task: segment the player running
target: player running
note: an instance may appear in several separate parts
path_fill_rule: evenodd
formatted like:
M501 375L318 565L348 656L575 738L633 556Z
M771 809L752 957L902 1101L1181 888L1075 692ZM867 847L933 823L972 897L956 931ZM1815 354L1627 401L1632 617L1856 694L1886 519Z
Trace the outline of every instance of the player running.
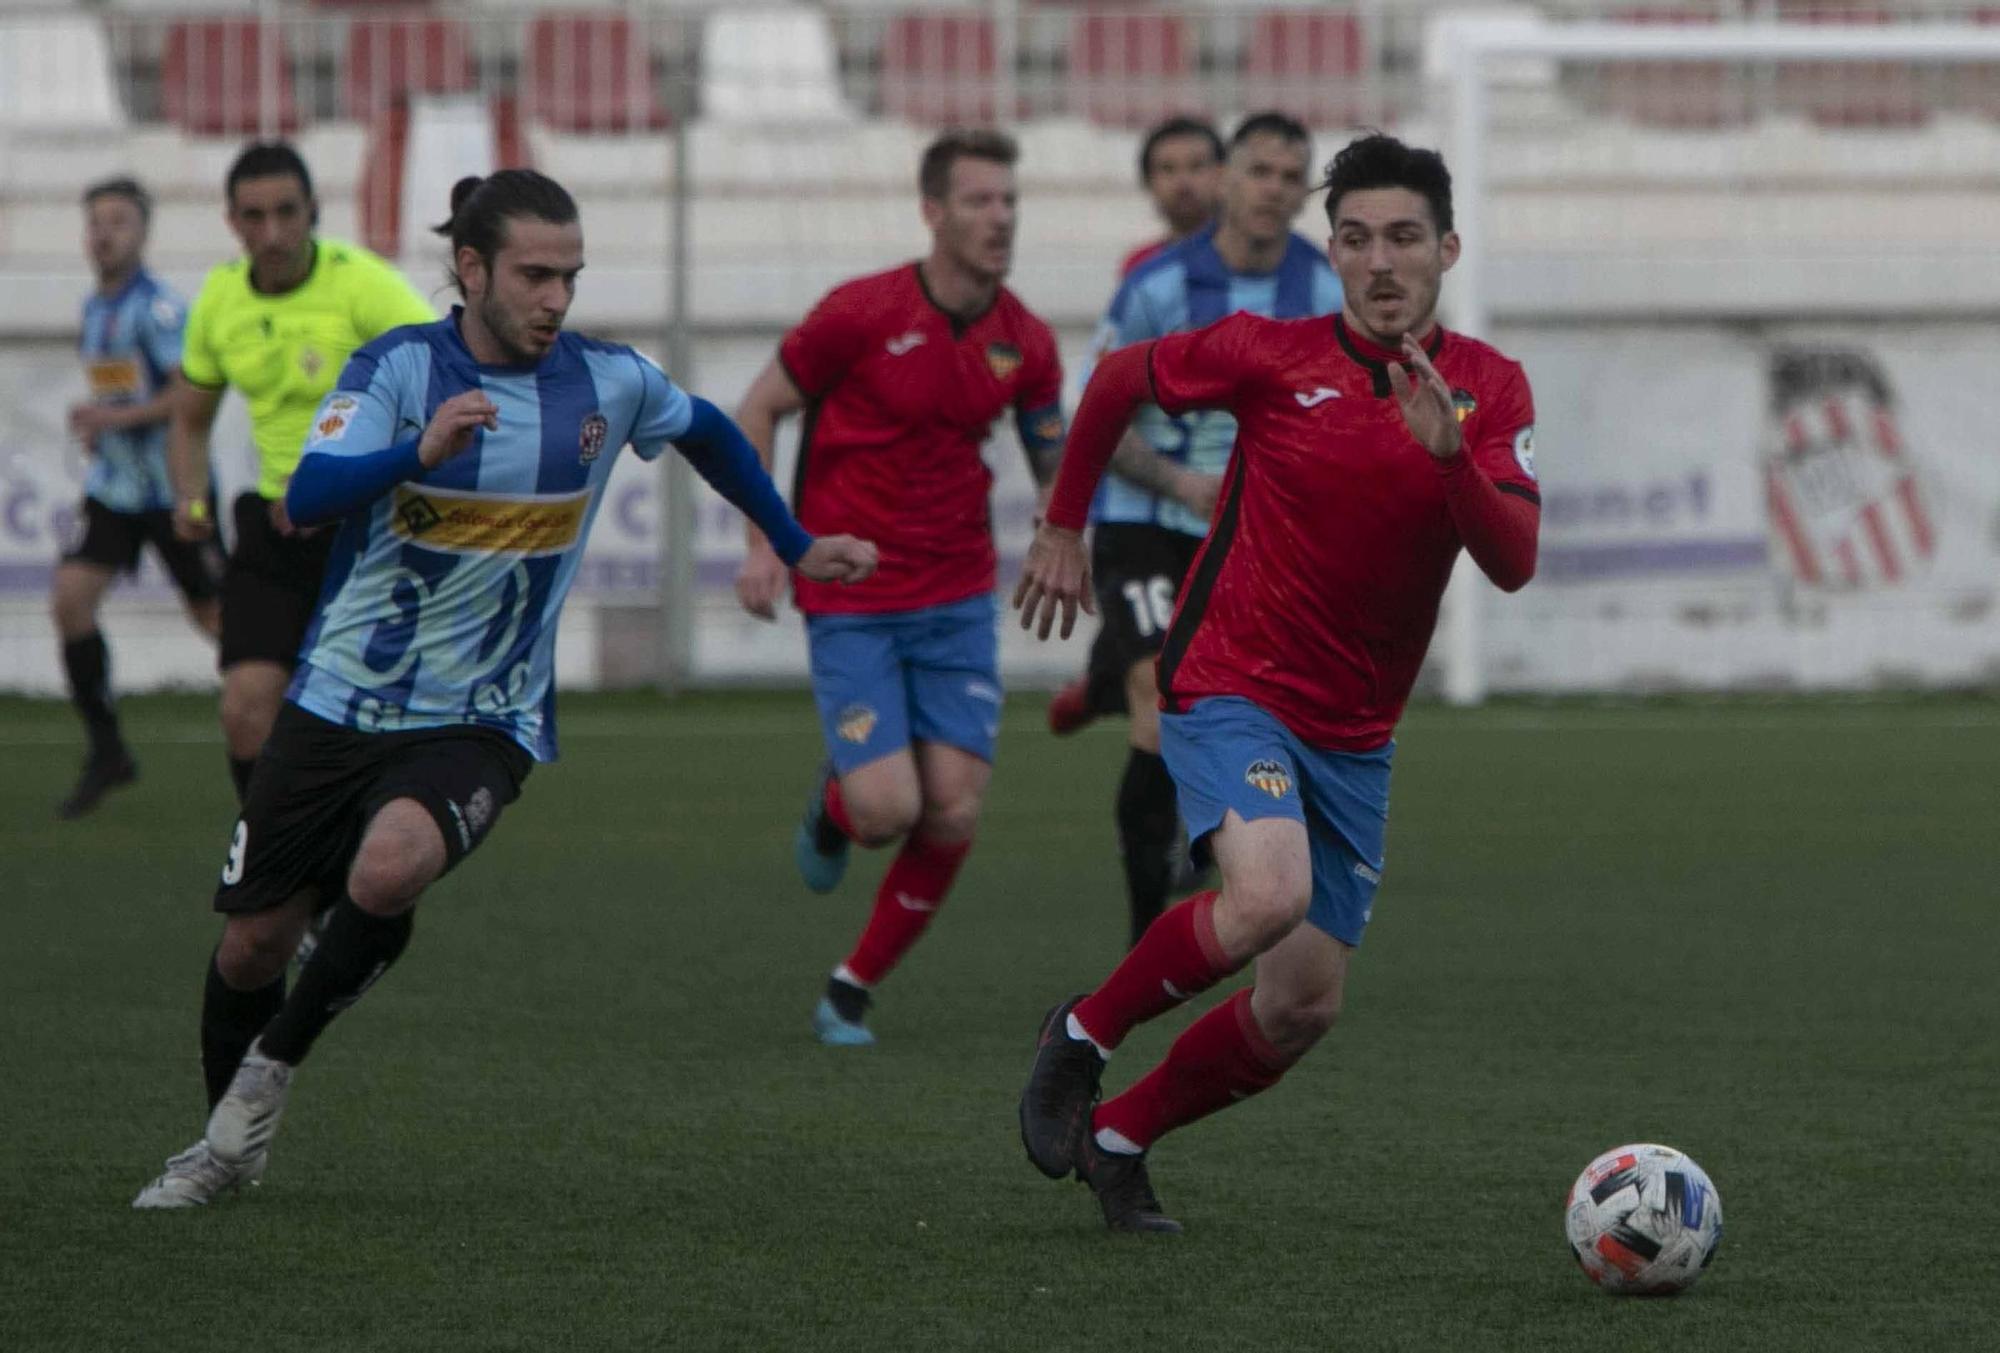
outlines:
M807 887L829 892L844 873L850 841L873 847L902 842L878 889L871 915L855 947L834 970L811 1021L817 1037L831 1045L867 1045L875 1038L864 1022L872 992L931 923L969 851L990 775L1000 710L989 473L980 450L996 418L1012 407L1034 476L1043 486L1052 480L1062 445L1061 372L1052 331L1005 288L1017 220L1014 141L995 131L944 133L927 148L920 166L921 207L934 243L924 259L836 287L791 333L743 400L738 419L769 464L776 420L805 408L794 501L808 529L851 531L881 544L881 570L863 586L839 589L800 579L793 590L807 621L813 688L830 757L796 837L795 852ZM772 619L786 575L767 543L754 530L736 589L749 612Z
M1092 571L1100 623L1079 708L1130 709L1129 751L1114 807L1127 887L1131 942L1135 944L1164 906L1179 862L1181 827L1172 780L1159 753L1158 694L1154 672L1177 594L1204 536L1236 434L1236 423L1226 411L1192 411L1174 417L1148 403L1120 443L1091 508ZM1247 117L1231 137L1219 221L1152 258L1127 278L1114 299L1095 343L1100 353L1210 324L1239 311L1283 320L1331 314L1340 307L1340 286L1321 250L1290 229L1307 198L1312 143L1304 125L1278 112ZM1071 731L1059 718L1070 693L1059 693L1049 710L1056 732Z
M282 143L259 143L241 152L226 177L227 219L245 255L210 272L189 316L169 459L177 499L176 528L185 540L207 539L215 529L207 510L211 431L225 391L234 386L248 404L260 472L255 488L233 503L234 540L223 585L219 662L222 673L221 721L239 801L245 796L251 767L276 716L319 593L332 534L298 527L285 514L284 493L317 409L354 349L395 327L432 321L436 312L391 265L359 246L315 236L318 209L308 168L293 147Z
M1523 587L1534 571L1540 506L1532 460L1533 399L1518 363L1434 321L1442 275L1459 256L1443 159L1378 133L1350 142L1328 171L1329 250L1346 298L1332 322L1234 316L1204 329L1121 350L1099 365L1078 413L1069 455L1015 598L1024 622L1045 637L1059 612L1064 634L1091 593L1081 534L1090 495L1133 411L1150 396L1167 412L1228 408L1240 426L1214 525L1179 600L1159 663L1162 745L1191 832L1211 834L1223 885L1167 910L1097 990L1051 1010L1020 1105L1021 1134L1032 1163L1053 1178L1076 1172L1093 1190L1112 1229L1177 1232L1148 1183L1145 1152L1166 1133L1270 1087L1329 1030L1339 1012L1349 955L1362 939L1381 874L1393 729L1415 679L1460 547L1504 590ZM1216 984L1255 959L1254 982L1194 1021L1157 1066L1112 1100L1096 1105L1104 1061L1133 1028Z
M97 278L97 291L85 300L80 347L90 398L68 410L68 427L92 459L80 511L81 537L55 569L50 602L70 694L86 728L90 747L78 781L56 811L67 820L93 811L106 793L137 778L137 765L121 735L110 677L108 648L98 625L101 602L118 573L135 572L143 548L150 543L181 593L192 624L212 641L218 632L223 558L213 542L182 542L172 530L173 495L167 479L165 451L173 375L179 369L186 310L183 300L145 268L143 258L150 223L151 197L134 178L114 178L95 184L84 193L85 249Z
M798 526L737 428L709 402L690 398L634 350L561 332L583 261L582 229L570 194L534 171L510 170L455 186L448 235L464 305L443 321L398 329L356 352L322 406L284 501L298 524L339 522L326 591L233 837L214 904L227 919L207 975L201 1020L202 1059L211 1110L204 1138L174 1158L133 1203L140 1208L193 1207L261 1174L296 1069L326 1025L382 975L408 944L418 897L484 841L536 762L555 758L553 654L557 620L619 450L629 442L647 460L674 443L717 490L761 524L788 565L825 584L867 577L874 547L844 535L813 539ZM323 936L288 996L284 968L319 900L333 902Z
M1139 159L1139 179L1168 235L1135 248L1121 263L1120 278L1130 275L1140 264L1213 223L1219 203L1222 172L1226 154L1221 137L1211 122L1178 114L1154 126L1142 142Z

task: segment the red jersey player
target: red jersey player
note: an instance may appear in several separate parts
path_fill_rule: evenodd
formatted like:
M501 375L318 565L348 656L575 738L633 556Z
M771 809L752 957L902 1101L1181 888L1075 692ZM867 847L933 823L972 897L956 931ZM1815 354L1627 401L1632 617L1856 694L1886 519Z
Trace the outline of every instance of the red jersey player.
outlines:
M1328 170L1329 253L1345 294L1338 317L1279 321L1242 314L1115 353L1096 368L1071 432L1071 447L1015 600L1044 637L1059 611L1065 635L1091 596L1081 532L1092 491L1135 407L1151 399L1170 413L1227 408L1240 425L1211 532L1183 587L1158 665L1163 750L1191 834L1210 834L1223 885L1166 911L1096 991L1056 1006L1046 1021L1020 1110L1023 1140L1035 1165L1057 1179L1074 1171L1093 1188L1113 1229L1176 1232L1149 1185L1144 1154L1164 1133L1272 1086L1334 1023L1350 954L1362 939L1382 867L1392 733L1429 642L1443 590L1461 546L1502 589L1521 588L1534 572L1539 506L1532 457L1532 400L1521 367L1485 344L1435 324L1440 279L1459 255L1443 159L1378 133L1349 143ZM1153 1071L1093 1110L1104 1059L1133 1029L1255 961L1254 983L1192 1023Z
M1063 438L1060 365L1053 332L1001 284L1010 265L1016 218L1015 143L995 131L944 133L925 151L919 175L923 214L934 241L926 258L833 289L785 340L738 410L742 427L769 463L775 421L805 408L793 507L809 531L860 529L879 544L879 569L865 585L848 588L796 581L795 601L807 617L812 680L829 756L795 839L795 856L808 888L829 892L843 875L850 841L873 847L901 841L856 947L834 970L812 1020L816 1035L828 1045L866 1045L875 1040L864 1021L872 990L914 944L942 903L971 845L990 771L1000 709L995 603L996 561L989 514L990 475L980 451L994 421L1011 407L1038 483L1052 481ZM771 619L789 571L754 529L737 591L746 610Z

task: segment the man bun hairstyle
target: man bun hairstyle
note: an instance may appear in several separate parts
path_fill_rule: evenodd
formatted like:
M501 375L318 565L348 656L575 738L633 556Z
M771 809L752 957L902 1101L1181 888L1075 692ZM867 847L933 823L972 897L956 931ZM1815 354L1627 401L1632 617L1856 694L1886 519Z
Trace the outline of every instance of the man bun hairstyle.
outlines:
M459 249L470 247L489 265L505 241L507 220L518 217L539 220L556 225L571 224L580 218L573 196L556 181L530 168L502 169L486 177L468 176L456 181L450 193L450 216L433 231L450 242L453 263L447 267L450 280L463 296L465 287L455 268Z
M87 208L100 198L113 197L129 201L137 209L143 224L150 224L153 202L152 196L140 182L131 176L117 176L95 182L85 189L81 199L82 205Z
M1327 192L1325 208L1330 224L1337 224L1340 199L1348 192L1397 186L1417 193L1427 200L1440 237L1453 229L1451 178L1442 156L1435 150L1412 147L1387 134L1372 131L1352 141L1339 152L1328 166L1323 186Z
M932 141L922 156L918 175L920 191L926 199L943 200L949 193L952 166L960 159L981 159L1011 168L1019 159L1018 143L1006 133L990 129L955 129L943 132Z

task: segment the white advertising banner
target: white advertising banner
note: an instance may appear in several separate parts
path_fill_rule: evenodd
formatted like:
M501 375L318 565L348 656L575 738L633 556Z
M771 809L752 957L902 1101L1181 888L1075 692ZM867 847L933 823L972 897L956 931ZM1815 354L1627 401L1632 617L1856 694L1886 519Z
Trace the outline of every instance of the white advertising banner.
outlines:
M1499 342L1527 366L1537 401L1536 453L1544 495L1541 572L1523 594L1481 600L1481 657L1494 689L1542 691L1705 688L1870 688L2000 681L2000 443L1985 398L2000 362L2000 328L1988 325L1859 322L1845 325L1655 325L1511 326Z
M1481 598L1479 652L1493 690L1853 689L2000 681L2000 438L1988 416L1987 386L2000 366L2000 326L1861 322L1811 327L1705 324L1508 326L1498 341L1526 364L1537 398L1536 458L1545 499L1540 574L1522 594ZM0 349L0 616L15 660L0 666L0 686L57 690L43 604L51 564L72 524L85 462L62 433L64 409L83 389L74 354L52 343ZM628 456L618 469L594 530L565 634L564 680L589 685L606 673L595 645L600 607L657 607L662 516L659 474ZM695 671L700 680L800 680L806 671L802 627L794 613L774 625L750 619L735 605L731 583L743 548L740 518L703 485L696 515ZM166 580L149 564L125 595L156 605L157 642L119 646L111 623L123 688L205 679L210 659L176 618ZM1034 495L1010 435L990 447L1003 586L1010 584L1029 534ZM770 354L769 340L746 337L705 344L696 389L728 405ZM1002 625L1002 665L1017 683L1046 683L1080 668L1089 620L1077 642L1041 646ZM241 409L231 403L217 432L218 464L227 491L250 475ZM789 476L789 447L781 448L778 478Z

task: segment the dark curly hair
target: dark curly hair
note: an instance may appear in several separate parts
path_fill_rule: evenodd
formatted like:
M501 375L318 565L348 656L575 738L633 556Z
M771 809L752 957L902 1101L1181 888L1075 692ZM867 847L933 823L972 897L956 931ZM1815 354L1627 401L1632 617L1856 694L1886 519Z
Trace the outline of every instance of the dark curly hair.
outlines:
M1428 201L1440 237L1453 229L1451 177L1440 154L1434 150L1411 147L1391 135L1373 131L1349 142L1328 165L1323 186L1327 192L1325 207L1330 226L1337 223L1340 200L1347 192L1390 187L1404 188L1423 196Z

